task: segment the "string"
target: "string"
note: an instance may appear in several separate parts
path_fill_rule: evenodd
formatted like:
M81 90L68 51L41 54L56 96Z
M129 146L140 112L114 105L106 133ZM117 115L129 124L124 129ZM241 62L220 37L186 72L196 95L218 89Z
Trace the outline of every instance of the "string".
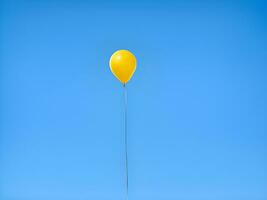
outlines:
M124 136L125 142L124 140L125 144L125 165L126 181L125 179L126 183L126 200L128 200L128 155L127 138L127 93L126 84L123 84L124 92Z

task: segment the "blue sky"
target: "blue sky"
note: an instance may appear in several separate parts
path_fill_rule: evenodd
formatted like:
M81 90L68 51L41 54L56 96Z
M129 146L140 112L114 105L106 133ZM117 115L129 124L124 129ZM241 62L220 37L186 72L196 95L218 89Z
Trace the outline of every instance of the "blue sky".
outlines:
M262 200L267 199L267 67L267 4L263 1L151 1L147 0L127 1L62 1L58 0L22 1L1 1L0 70L0 131L0 196L2 200L113 200L124 199L123 92L121 84L111 74L108 64L111 54L118 49L128 49L136 55L138 62L136 73L128 85L129 175L130 199L147 200L226 200Z

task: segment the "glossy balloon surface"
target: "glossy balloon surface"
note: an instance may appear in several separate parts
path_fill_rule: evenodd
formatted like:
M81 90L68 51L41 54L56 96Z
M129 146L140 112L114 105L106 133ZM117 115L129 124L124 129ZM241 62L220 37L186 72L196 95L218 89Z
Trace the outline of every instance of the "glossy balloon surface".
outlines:
M136 69L136 64L137 62L135 57L130 51L126 50L118 50L111 56L110 61L110 68L112 72L117 79L124 84L125 84L130 80L134 73Z

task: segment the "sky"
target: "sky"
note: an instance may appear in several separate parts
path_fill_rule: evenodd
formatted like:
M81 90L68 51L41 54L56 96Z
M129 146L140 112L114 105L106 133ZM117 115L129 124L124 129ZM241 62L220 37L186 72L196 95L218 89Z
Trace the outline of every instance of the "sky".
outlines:
M135 54L138 64L134 76L127 85L128 101L129 199L136 200L267 200L267 33L267 4L263 1L198 1L144 0L128 1L42 0L38 1L28 0L1 0L0 17L0 200L125 200L125 190L123 112L123 87L109 70L109 59L113 52L119 49L127 49Z

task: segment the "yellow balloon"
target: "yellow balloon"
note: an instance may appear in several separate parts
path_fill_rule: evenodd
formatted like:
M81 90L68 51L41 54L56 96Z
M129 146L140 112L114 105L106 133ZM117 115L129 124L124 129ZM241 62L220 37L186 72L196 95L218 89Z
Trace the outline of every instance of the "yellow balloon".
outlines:
M110 68L112 72L117 79L124 84L125 84L130 80L136 69L136 60L135 56L129 51L127 50L118 50L111 56L109 64L110 64Z

